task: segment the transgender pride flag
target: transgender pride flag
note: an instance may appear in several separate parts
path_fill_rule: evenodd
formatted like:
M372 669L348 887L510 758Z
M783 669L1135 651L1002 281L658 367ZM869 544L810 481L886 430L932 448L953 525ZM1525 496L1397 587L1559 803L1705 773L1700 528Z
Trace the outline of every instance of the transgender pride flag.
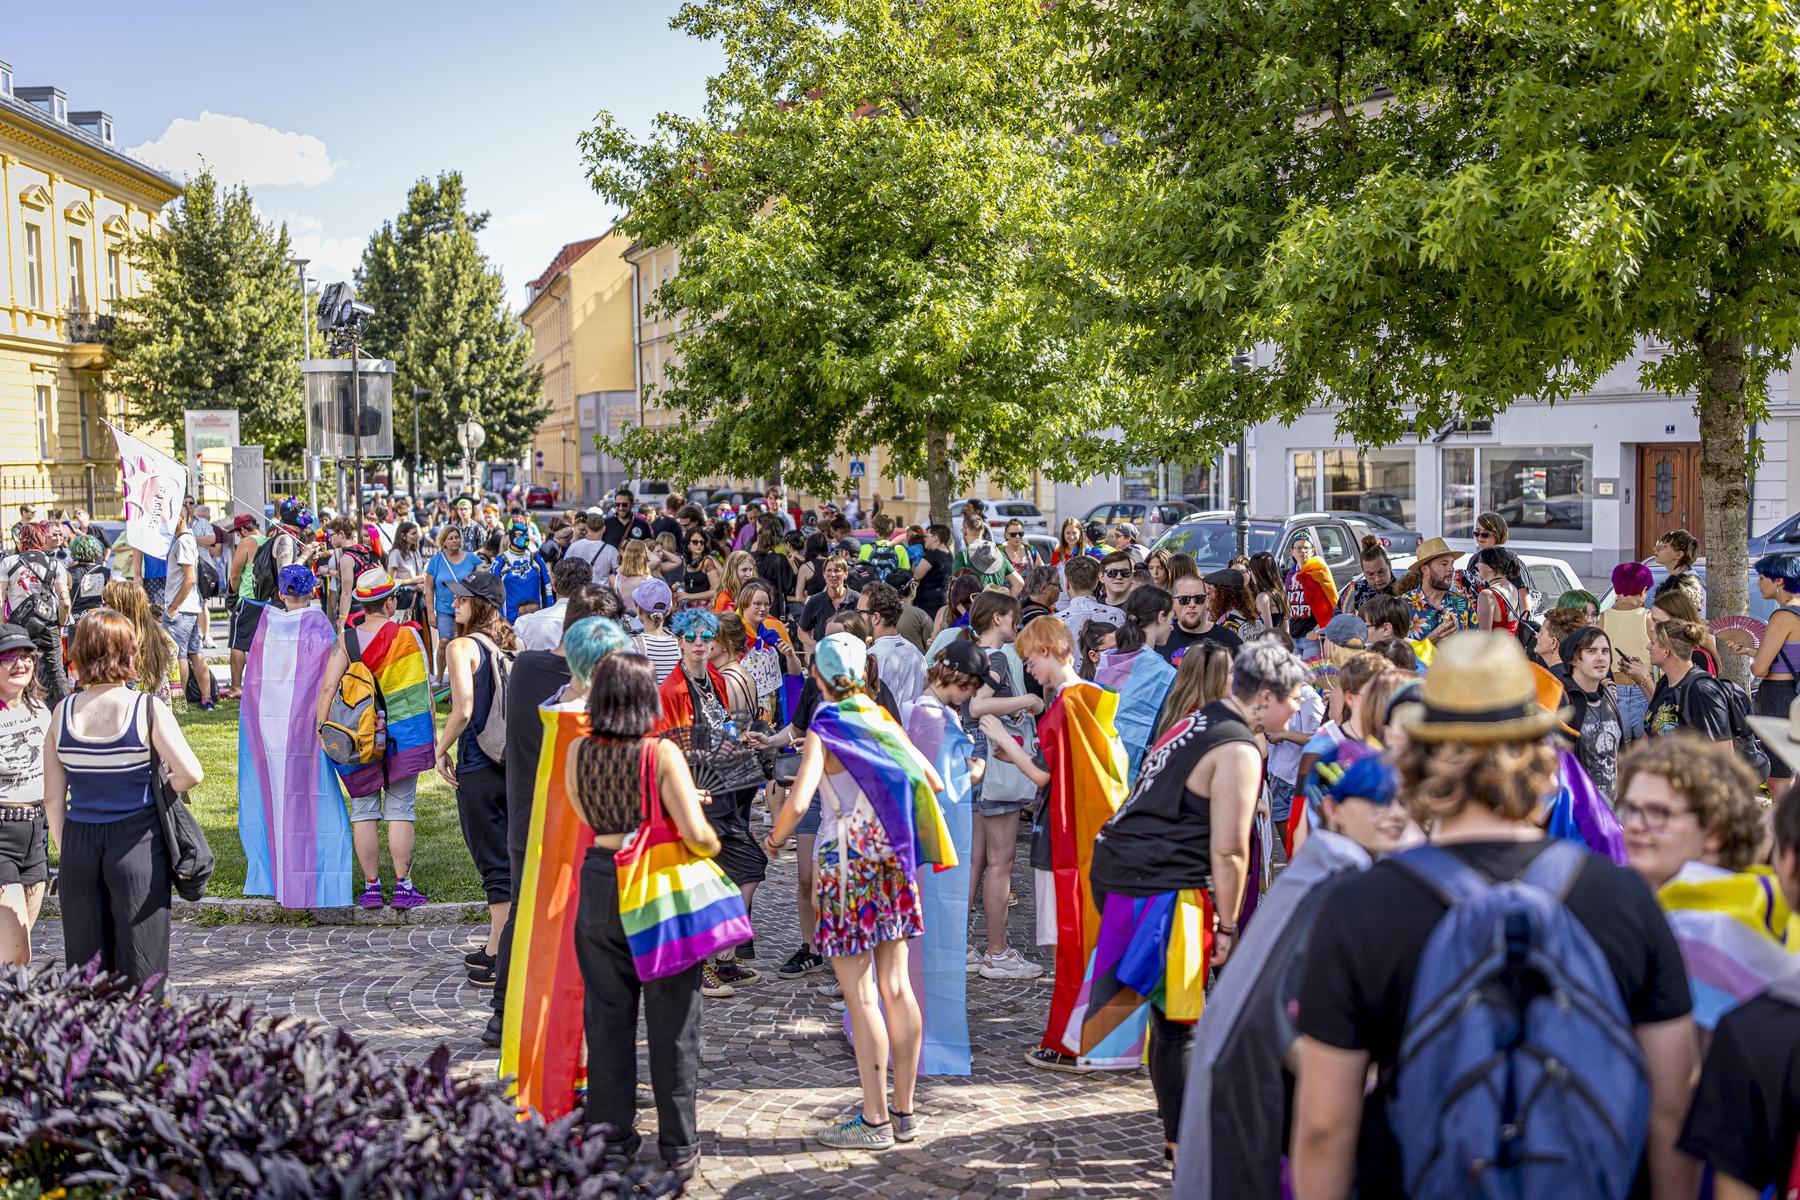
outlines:
M241 710L239 768L239 831L247 862L245 896L272 896L286 908L346 907L352 901L352 848L348 816L338 777L317 739L317 704L336 637L329 618L316 606L289 613L278 605L266 606L247 659Z

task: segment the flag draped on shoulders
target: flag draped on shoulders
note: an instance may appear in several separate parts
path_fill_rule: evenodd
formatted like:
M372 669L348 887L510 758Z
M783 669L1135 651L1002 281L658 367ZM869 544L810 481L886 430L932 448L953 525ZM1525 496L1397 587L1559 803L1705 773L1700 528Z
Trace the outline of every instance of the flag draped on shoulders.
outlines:
M1135 782L1140 764L1154 737L1157 720L1177 670L1155 650L1146 646L1127 654L1105 653L1096 671L1095 682L1118 693L1120 702L1113 722L1127 755L1127 783Z
M1762 866L1736 872L1691 861L1657 892L1686 964L1697 1026L1710 1031L1724 1014L1767 987L1774 978L1793 972L1800 963L1793 917L1770 870Z
M238 782L238 824L247 862L245 895L270 896L286 908L346 907L352 900L353 873L351 837L347 812L332 763L323 752L316 733L317 705L335 636L330 619L316 606L290 613L277 606L267 606L247 656L242 700Z
M423 773L434 766L435 727L424 650L415 625L389 621L371 638L359 639L359 655L380 688L386 711L388 746L385 761L354 766L336 764L350 796L371 796L387 784Z
M1119 701L1118 694L1088 682L1065 685L1039 723L1039 741L1051 777L1048 819L1052 865L1047 889L1040 873L1039 911L1052 928L1055 947L1055 983L1043 1047L1078 1056L1080 1044L1068 1041L1066 1035L1080 995L1088 962L1098 941L1101 921L1089 885L1093 846L1100 829L1124 801L1128 793L1126 756L1113 725Z
M941 871L956 867L960 861L938 798L945 784L890 714L866 696L852 694L834 703L820 705L809 728L838 759L867 798L908 880L915 879L917 866L928 862Z
M939 803L956 855L956 867L927 873L918 880L924 929L918 952L908 956L914 990L922 1009L924 1032L919 1071L931 1075L969 1075L973 1069L967 1015L967 973L964 960L968 944L969 866L972 837L972 786L968 769L974 743L956 720L956 713L927 693L914 707L906 729L909 739L945 784Z
M1600 794L1574 752L1565 748L1559 751L1558 790L1547 800L1544 826L1549 836L1581 842L1590 852L1606 857L1620 866L1627 864L1622 828L1612 808Z

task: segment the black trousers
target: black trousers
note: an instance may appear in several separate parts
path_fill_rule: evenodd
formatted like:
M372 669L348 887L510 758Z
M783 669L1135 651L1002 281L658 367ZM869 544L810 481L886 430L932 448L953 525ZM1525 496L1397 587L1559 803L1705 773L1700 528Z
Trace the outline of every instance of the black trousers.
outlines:
M488 904L502 903L512 900L513 886L509 855L505 779L503 771L497 765L457 773L457 794L459 821L466 844L481 878Z
M613 850L596 847L589 851L581 870L575 946L586 993L584 1008L588 1080L586 1123L607 1126L607 1143L633 1155L641 1142L636 1130L637 1036L639 1000L642 996L652 1090L658 1116L658 1145L664 1162L682 1164L699 1150L696 1110L701 1018L700 965L659 980L640 981L620 918Z
M1195 1024L1170 1021L1157 1006L1151 1004L1149 1018L1148 1066L1165 1141L1172 1143L1178 1142L1183 1097L1187 1081Z
M53 709L68 693L67 677L64 667L63 650L60 627L53 627L28 633L40 657L40 678L44 686L46 702Z
M67 965L80 966L98 957L101 968L142 980L168 972L170 948L171 881L165 837L158 812L153 806L119 821L96 823L66 820L58 882Z

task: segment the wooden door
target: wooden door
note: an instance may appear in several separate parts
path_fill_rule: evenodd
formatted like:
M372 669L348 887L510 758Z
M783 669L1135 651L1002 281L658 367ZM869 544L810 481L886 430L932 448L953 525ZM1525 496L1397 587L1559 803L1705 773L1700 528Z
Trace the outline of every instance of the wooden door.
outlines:
M1636 556L1641 560L1649 557L1658 538L1672 529L1685 529L1705 542L1700 483L1700 445L1694 444L1640 445L1637 456L1636 518Z

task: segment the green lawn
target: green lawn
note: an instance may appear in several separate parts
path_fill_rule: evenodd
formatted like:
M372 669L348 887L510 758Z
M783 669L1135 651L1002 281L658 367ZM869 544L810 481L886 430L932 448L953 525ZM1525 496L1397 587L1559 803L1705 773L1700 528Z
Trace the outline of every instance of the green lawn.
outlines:
M222 701L212 713L192 710L181 717L181 727L203 766L206 778L190 799L217 859L217 869L207 892L214 897L242 897L247 865L237 828L239 731L239 710L236 701ZM434 901L483 902L486 896L460 832L454 792L434 770L419 778L413 881ZM381 875L391 891L394 874L383 834ZM438 712L442 721L446 706Z

